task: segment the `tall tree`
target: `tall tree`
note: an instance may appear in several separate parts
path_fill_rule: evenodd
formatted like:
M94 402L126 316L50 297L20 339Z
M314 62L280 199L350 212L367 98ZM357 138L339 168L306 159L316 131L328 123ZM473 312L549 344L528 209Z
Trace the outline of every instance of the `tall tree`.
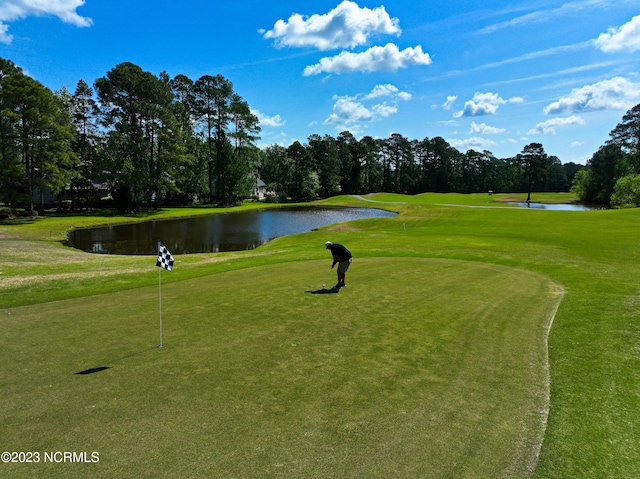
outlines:
M558 157L552 155L547 157L547 175L543 190L551 192L557 192L566 191L567 187L566 171L562 166L562 164Z
M22 75L22 70L11 61L0 58L0 189L0 201L8 205L16 205L20 202L25 200L22 185L24 178L24 165L22 161L18 126L19 116L15 109L15 101L7 90L6 85L13 83L13 76Z
M338 136L336 142L338 161L340 166L341 184L341 192L345 194L351 194L359 192L361 165L361 152L359 148L358 141L349 131L343 131Z
M226 194L226 201L230 203L236 202L241 198L247 196L256 183L256 174L260 157L254 143L261 138L258 135L261 130L258 117L253 112L246 101L245 102L240 95L233 93L230 114L231 131L229 136L234 140L234 150L226 169L226 187L229 194Z
M320 186L314 160L308 149L299 142L297 140L287 148L287 155L291 163L291 180L288 186L287 191L293 200L297 201L314 199L317 196Z
M640 104L627 111L622 120L610 133L610 138L591 158L586 165L586 169L576 175L572 189L585 201L591 201L599 203L608 204L614 191L615 183L624 176L640 173Z
M527 198L526 202L530 203L532 189L543 184L547 177L549 164L548 159L543 147L540 143L532 143L525 146L523 150L517 157L519 162L522 166L524 171L524 176L526 180Z
M632 172L632 168L625 162L624 154L619 145L611 142L600 147L598 151L588 160L587 165L590 171L588 178L591 184L583 188L590 195L585 198L586 201L592 201L597 203L608 204L613 193L615 185L618 179Z
M195 110L204 135L207 147L210 202L222 203L225 187L225 169L230 160L231 149L227 148L228 136L228 126L230 121L233 98L233 88L232 83L221 75L205 75L197 80L194 87L195 99Z
M340 173L340 165L338 159L338 151L335 138L328 135L321 137L315 133L308 138L309 149L317 166L318 177L320 184L319 195L326 198L338 194L341 190L340 182L341 178Z
M69 146L73 136L70 117L62 100L41 84L27 75L5 63L2 67L4 71L10 72L2 75L0 101L2 116L2 127L7 130L2 135L3 163L6 159L9 170L20 175L13 178L14 198L24 204L29 215L35 215L33 194L36 190L40 192L39 208L41 214L44 207L43 194L46 187L55 192L61 191L69 179L69 174L74 158ZM5 142L14 142L11 147Z
M623 151L628 154L630 163L634 169L634 173L640 173L640 103L626 112L621 121L610 133L611 140L607 143L615 144Z
M160 180L169 167L164 161L165 156L160 153L168 148L168 144L162 142L176 129L175 120L169 107L174 97L167 82L131 63L121 63L108 72L106 76L96 80L95 85L101 105L102 120L105 127L109 128L108 139L109 171L120 209L135 207L140 204L151 206L153 201L162 195Z
M273 192L279 195L286 192L291 182L292 172L291 161L287 154L287 149L280 145L275 144L265 148L264 155L260 169L260 177L265 183L268 191Z
M462 154L441 137L436 137L429 140L425 139L420 145L424 150L421 154L421 169L424 173L426 169L428 177L428 186L426 191L443 192L451 192L456 191L455 184L455 175L454 166L459 158Z
M393 176L389 191L400 193L409 193L415 191L414 181L416 181L415 172L412 168L414 161L414 155L412 146L408 139L402 135L394 133L385 141L384 147L388 155L388 159Z
M364 193L378 192L382 190L382 180L383 176L382 165L380 157L380 147L382 140L377 140L370 136L364 136L359 142L363 151L362 178L363 183L362 188Z
M182 73L167 82L175 98L171 106L176 118L180 123L180 130L179 141L182 146L183 154L181 163L175 169L173 173L174 182L172 190L168 192L167 200L173 204L190 204L197 198L204 198L209 193L207 172L208 158L208 152L194 130L195 121L197 117L195 101L194 81Z
M98 124L98 106L93 96L93 90L84 80L80 80L73 95L70 99L70 110L75 131L75 138L72 144L72 148L78 158L77 170L71 181L71 199L72 209L76 208L81 200L87 208L91 208L91 202L93 186L93 180L99 178L98 151L101 136Z

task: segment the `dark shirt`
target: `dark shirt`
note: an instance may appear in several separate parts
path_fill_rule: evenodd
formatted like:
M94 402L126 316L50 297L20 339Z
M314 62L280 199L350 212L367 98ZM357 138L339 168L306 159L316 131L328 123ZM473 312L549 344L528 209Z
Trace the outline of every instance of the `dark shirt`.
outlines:
M332 255L337 258L337 262L341 262L346 261L352 258L352 255L348 249L344 246L340 244L333 244L330 248Z

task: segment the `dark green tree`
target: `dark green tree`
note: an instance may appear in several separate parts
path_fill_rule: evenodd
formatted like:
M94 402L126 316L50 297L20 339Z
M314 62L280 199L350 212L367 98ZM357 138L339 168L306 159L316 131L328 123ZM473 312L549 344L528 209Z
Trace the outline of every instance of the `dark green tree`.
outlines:
M318 135L312 135L308 138L309 150L317 166L318 179L320 184L319 195L325 198L339 194L341 190L341 185L340 164L338 160L338 152L336 139L328 135L321 137Z
M615 185L618 179L633 171L625 161L625 156L619 145L610 142L600 147L587 163L587 167L591 170L589 176L591 183L586 190L594 196L588 196L583 200L597 203L608 204L613 193Z
M320 186L316 167L314 159L309 150L299 142L296 141L286 149L288 159L289 157L291 168L291 180L287 188L287 193L291 196L294 201L303 201L313 199L317 197Z
M163 187L172 166L167 160L172 154L179 125L170 107L173 100L173 94L167 82L131 63L121 63L108 72L106 76L96 80L95 86L101 106L102 123L108 130L107 148L106 153L108 160L106 172L115 191L114 197L120 209L129 209L140 205L151 206L164 194Z
M49 188L54 192L60 192L69 181L71 169L75 159L69 146L73 138L73 130L69 113L62 99L38 82L6 62L0 66L3 72L0 78L0 123L3 131L0 135L2 143L3 166L8 167L4 175L10 175L2 181L8 185L10 190L4 194L6 201L23 205L30 216L35 214L33 194L39 192L39 213L43 214L44 204L43 195L45 188Z
M567 191L567 185L566 172L562 165L562 164L558 157L554 156L547 156L547 174L545 183L542 191L555 192Z
M408 139L402 135L394 133L384 142L382 147L385 151L387 159L389 171L387 174L387 187L389 192L404 193L415 192L416 189L414 183L417 179L414 175L412 168L414 161L414 155L412 146Z
M233 88L232 83L221 75L205 75L198 79L194 84L195 102L195 110L198 122L206 143L210 202L223 203L226 177L225 168L231 160L231 150L226 146L229 141L228 134L228 128L231 117L231 111L233 99Z
M587 171L576 175L573 185L572 190L580 195L581 200L605 204L610 202L617 181L624 176L640 173L640 105L636 105L624 115L622 121L610 133L610 138L591 158L586 165Z
M195 101L194 82L185 75L180 74L167 82L174 96L171 107L180 124L180 131L179 140L182 146L183 155L182 160L175 168L172 175L174 179L174 188L167 193L166 201L171 204L185 205L190 204L199 198L207 197L209 191L207 174L208 154L207 149L194 130L194 126L197 115Z
M627 154L627 159L633 170L636 174L640 173L640 103L626 112L621 121L610 133L610 139L609 143L616 145L621 149L621 151Z
M531 202L531 192L535 189L539 190L546 180L548 173L549 164L548 157L544 150L543 146L539 143L532 143L525 146L523 150L517 157L518 163L523 167L523 174L525 181L525 186L527 193L526 203Z
M382 165L380 158L381 140L377 140L370 136L364 136L359 142L362 149L362 183L362 192L365 193L377 192L382 190L382 180L383 176Z
M562 188L557 191L569 191L573 184L576 174L587 167L585 165L579 164L572 162L561 164L564 171L565 183Z
M102 138L98 123L98 105L94 98L92 89L84 80L80 80L73 95L70 99L70 110L75 131L75 137L72 143L72 148L78 159L75 172L71 180L71 208L75 209L79 206L83 205L90 209L93 193L93 180L100 180L99 159L99 150Z
M22 74L22 70L11 61L0 58L0 190L0 201L11 206L16 205L27 200L22 185L24 181L24 170L19 139L19 116L15 109L15 103L6 86L15 83L14 77Z
M292 168L291 161L287 154L287 149L280 145L275 144L265 148L262 162L259 171L261 179L265 182L267 190L278 195L285 195L292 180Z
M362 162L362 151L359 147L358 140L348 131L343 131L338 136L336 140L337 153L341 179L340 187L343 194L349 194L358 193L360 189Z
M430 140L426 138L422 141L416 144L418 161L423 179L422 178L423 191L444 192L452 192L456 191L455 179L456 175L455 167L462 154L441 137L435 137Z
M230 121L231 131L229 135L234 141L234 150L230 157L230 161L225 170L227 178L225 182L227 192L225 196L228 203L236 202L249 195L256 183L256 173L259 166L260 156L254 142L260 139L259 134L261 130L258 117L253 112L247 103L238 94L233 93L230 114Z

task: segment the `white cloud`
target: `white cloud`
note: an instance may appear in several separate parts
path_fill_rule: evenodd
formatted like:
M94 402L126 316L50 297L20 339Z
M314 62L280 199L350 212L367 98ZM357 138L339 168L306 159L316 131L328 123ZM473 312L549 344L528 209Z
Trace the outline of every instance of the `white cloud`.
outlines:
M485 138L477 137L472 137L465 140L454 139L446 140L450 145L459 150L462 151L474 150L480 152L487 150L497 144L493 141Z
M596 46L604 52L614 52L624 50L632 52L640 49L640 15L632 18L629 22L618 28L612 28L606 33L601 34L595 41Z
M470 134L478 134L476 133L485 134L497 134L502 133L506 131L506 129L489 126L484 123L479 124L472 122L470 130Z
M367 122L373 120L374 116L373 112L364 106L361 102L349 97L344 97L338 98L333 107L333 112L327 120L326 123L331 124L339 124L337 123L347 124L359 122Z
M279 114L274 116L268 116L264 114L257 110L252 109L251 111L259 120L261 126L272 127L280 127L285 125L286 121L282 120L281 116Z
M373 88L371 92L364 97L364 99L372 99L387 96L393 95L399 92L398 88L390 84L383 85L377 85Z
M287 20L278 20L271 31L262 31L264 38L275 40L277 46L314 47L324 51L337 48L353 48L367 43L369 36L375 34L400 35L399 19L390 17L383 6L371 9L365 7L361 8L354 2L345 0L327 14L322 15L316 14L309 17L304 17L299 14L294 14Z
M421 46L407 48L401 51L395 44L389 43L384 46L374 46L363 52L357 53L343 51L337 56L322 58L319 63L305 67L303 74L307 76L316 75L322 73L344 73L358 71L370 72L375 71L393 71L413 65L428 65L432 62L430 56L422 51Z
M544 114L557 114L567 112L594 111L599 110L618 109L625 110L631 107L640 100L640 83L634 83L622 77L614 77L614 78L593 84L573 89L570 94L547 106L544 110Z
M31 16L43 16L50 15L55 16L64 22L80 27L87 27L93 24L91 19L77 14L76 9L85 4L84 0L6 0L0 3L0 42L5 43L11 43L13 37L8 32L8 23Z
M463 110L454 114L455 118L470 116L477 116L492 115L496 113L500 105L508 103L520 103L524 101L521 97L516 97L506 100L500 97L498 94L489 92L483 93L475 92L473 99L466 102Z
M574 115L569 117L563 118L557 118L545 121L537 124L535 128L529 131L528 134L549 134L556 135L556 127L564 126L577 125L584 125L585 121L579 116Z
M446 110L450 110L457 99L459 97L455 96L447 96L447 100L446 101L442 106L442 108Z
M368 94L360 94L353 96L334 96L335 101L332 114L324 121L325 125L333 126L340 130L349 128L353 133L360 131L361 124L370 122L396 114L398 111L398 101L406 101L412 97L409 93L401 91L396 87L390 84L376 85ZM376 99L377 103L368 106L364 104ZM379 100L383 98L387 99L384 102ZM392 103L390 105L387 100Z
M8 25L1 23L0 24L0 42L8 44L11 43L13 38L12 35L8 34Z
M388 117L398 112L398 105L388 105L385 101L384 103L375 105L371 108L378 116L383 117Z

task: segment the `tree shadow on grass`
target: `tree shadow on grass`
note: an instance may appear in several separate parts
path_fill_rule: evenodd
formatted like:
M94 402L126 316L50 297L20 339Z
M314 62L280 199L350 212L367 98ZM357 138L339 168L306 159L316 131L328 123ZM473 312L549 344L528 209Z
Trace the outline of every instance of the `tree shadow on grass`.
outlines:
M144 353L158 348L160 346L156 346L137 352L109 361L105 362L107 364L111 364L136 356L140 355ZM111 368L111 366L99 366L87 369L81 371L74 374L76 375L87 375L103 371L107 369Z
M327 289L323 288L323 289L313 291L309 290L305 292L313 294L335 294L339 293L340 289L339 288L335 288Z

